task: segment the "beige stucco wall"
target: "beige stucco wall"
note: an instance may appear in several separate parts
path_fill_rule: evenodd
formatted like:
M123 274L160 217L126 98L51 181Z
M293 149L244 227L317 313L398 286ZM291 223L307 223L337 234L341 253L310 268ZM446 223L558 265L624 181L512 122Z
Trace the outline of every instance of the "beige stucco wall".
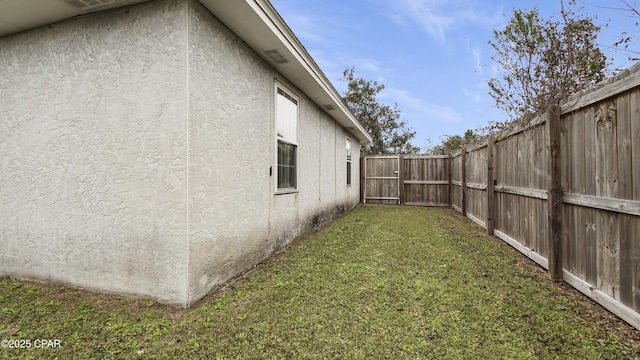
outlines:
M294 239L355 206L359 198L358 145L353 137L353 186L346 186L346 131L250 49L195 0L162 0L61 23L0 39L0 241L0 275L58 281L96 290L157 298L162 301L188 305L288 245ZM276 195L270 168L275 172L274 85L276 79L300 97L298 193Z
M187 174L185 23L185 6L175 1L161 1L52 25L0 39L0 275L58 281L92 289L152 297L179 303L186 301L186 258L187 228L185 219Z
M359 201L358 172L358 146L354 138L354 160L353 186L346 187L346 134L343 128L268 65L203 7L193 1L189 19L189 101L190 147L189 165L190 231L189 265L190 299L197 299L286 246L295 238L313 229L315 223L326 223L340 211L350 210ZM275 195L274 177L270 176L270 168L276 169L274 124L275 84L276 80L299 96L299 146L298 193Z

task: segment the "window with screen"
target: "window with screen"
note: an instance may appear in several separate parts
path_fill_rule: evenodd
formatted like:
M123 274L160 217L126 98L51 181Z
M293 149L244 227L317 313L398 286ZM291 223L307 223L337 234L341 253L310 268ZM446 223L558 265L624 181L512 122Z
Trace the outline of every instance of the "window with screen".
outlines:
M346 179L346 183L347 185L351 185L351 179L352 173L351 171L352 167L352 163L351 159L352 155L352 151L351 140L347 138L346 141L346 167L347 165L346 172L347 177Z
M280 86L276 84L276 104L275 108L277 144L277 171L276 173L277 191L285 191L297 189L297 165L298 111L298 98Z

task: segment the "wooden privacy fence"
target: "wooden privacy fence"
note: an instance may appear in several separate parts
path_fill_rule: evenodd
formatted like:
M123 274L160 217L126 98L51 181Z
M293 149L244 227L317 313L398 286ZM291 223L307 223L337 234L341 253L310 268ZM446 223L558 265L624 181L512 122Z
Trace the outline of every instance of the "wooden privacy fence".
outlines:
M399 155L401 156L369 156L361 158L363 179L362 199L364 203L383 204L400 204L426 206L450 206L450 156L443 156Z
M596 87L583 91L553 107L545 114L533 120L528 126L513 130L497 138L489 137L480 144L457 152L440 163L443 168L433 173L450 173L450 186L442 185L437 191L450 194L448 198L452 207L487 229L488 233L503 240L548 270L552 278L567 282L635 327L640 329L640 64Z
M596 88L586 90L553 107L544 115L532 121L528 127L514 130L497 139L490 137L477 146L452 154L452 207L486 228L488 233L505 241L547 269L553 279L564 280L640 330L640 64Z

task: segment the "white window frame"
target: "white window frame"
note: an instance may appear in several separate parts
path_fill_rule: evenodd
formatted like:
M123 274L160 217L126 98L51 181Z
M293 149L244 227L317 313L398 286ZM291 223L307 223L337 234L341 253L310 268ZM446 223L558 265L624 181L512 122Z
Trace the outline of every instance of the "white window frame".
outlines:
M352 143L351 139L347 137L346 140L346 165L347 163L346 170L346 186L348 187L352 186L352 176L353 172L352 161Z
M275 105L274 124L275 133L274 150L274 168L275 170L274 183L275 194L285 194L298 192L299 176L299 148L298 144L299 128L299 108L300 104L299 97L278 81L276 81L274 88L274 101ZM280 172L278 160L279 143L291 145L295 147L294 160L293 169L294 167L294 187L279 188L279 184L280 180L279 176ZM295 114L290 114L282 113L278 104L283 98L295 104ZM295 119L294 129L290 124L283 129L284 134L279 133L279 129L281 116L293 116ZM278 92L284 93L284 96Z

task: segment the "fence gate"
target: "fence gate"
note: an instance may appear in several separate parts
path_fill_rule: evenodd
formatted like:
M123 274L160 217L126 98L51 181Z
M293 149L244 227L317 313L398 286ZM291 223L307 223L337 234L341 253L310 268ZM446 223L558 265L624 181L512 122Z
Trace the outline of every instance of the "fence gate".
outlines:
M445 207L450 205L450 168L451 161L449 156L435 155L426 156L422 155L405 155L400 158L401 171L400 176L401 188L400 195L402 204L424 206L443 206Z
M364 164L363 167L364 180L363 203L380 204L400 204L400 156L375 156L373 157L363 157Z
M368 156L363 158L363 202L377 204L400 204L426 206L450 206L450 177L451 159L447 156L401 155L399 156Z

